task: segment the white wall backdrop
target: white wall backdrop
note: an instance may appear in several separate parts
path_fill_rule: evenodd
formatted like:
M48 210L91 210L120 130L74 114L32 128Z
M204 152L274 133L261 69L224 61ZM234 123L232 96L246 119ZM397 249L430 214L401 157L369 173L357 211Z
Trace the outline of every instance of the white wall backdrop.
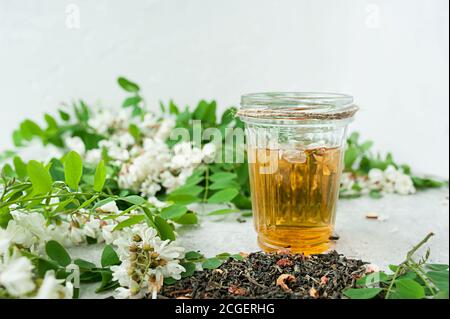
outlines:
M201 98L216 99L222 107L238 104L240 95L247 92L274 90L347 92L354 95L362 109L352 128L362 132L363 136L374 140L378 149L393 151L398 161L410 163L418 171L449 177L449 0L169 0L97 1L79 0L0 0L0 149L11 147L10 132L26 117L38 120L44 111L51 111L62 102L81 97L90 102L101 100L104 104L119 105L124 95L115 85L117 75L124 75L141 84L150 102L172 98L179 103L192 105Z

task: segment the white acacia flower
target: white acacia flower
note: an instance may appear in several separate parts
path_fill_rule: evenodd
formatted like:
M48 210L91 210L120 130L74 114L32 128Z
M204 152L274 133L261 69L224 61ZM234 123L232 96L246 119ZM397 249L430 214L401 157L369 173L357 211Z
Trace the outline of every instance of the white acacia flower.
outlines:
M33 245L37 240L36 238L29 230L22 226L18 224L15 220L10 220L6 229L6 233L10 235L7 236L10 238L10 244L18 244L26 248L31 248Z
M389 165L384 172L384 177L385 181L395 183L400 173L399 172L393 165Z
M115 201L112 201L105 204L98 208L99 211L105 213L109 213L118 214L119 212L118 206L117 205Z
M217 148L215 144L213 143L209 143L204 145L202 151L203 161L206 163L210 163L214 162L216 156Z
M397 179L395 183L395 190L398 194L405 195L414 194L416 191L414 184L410 176L404 174L400 174L397 178Z
M117 299L130 299L131 297L131 292L129 288L120 287L115 290L116 293L114 297Z
M110 223L112 224L109 224L102 226L101 230L103 239L106 244L112 244L117 238L118 235L119 237L119 231L114 231L114 229L116 226L117 225Z
M89 237L92 238L98 239L102 240L101 233L101 222L100 220L95 218L91 218L91 219L85 222L83 226L84 234Z
M382 184L384 179L384 174L382 170L381 169L373 168L375 169L371 169L368 174L368 178L370 186L373 189L378 189L382 188Z
M170 135L173 129L176 125L176 120L172 117L167 117L169 118L164 118L161 122L159 128L156 133L155 135L155 139L162 141L164 141L169 138Z
M348 172L344 172L343 174L342 172L341 183L341 188L347 190L351 190L353 187L355 183L355 178L353 174Z
M13 237L13 235L9 232L8 231L1 228L0 229L0 257L4 255L8 250L12 243Z
M35 287L35 284L33 280L33 266L31 262L28 258L20 256L21 257L13 256L9 258L4 258L4 263L0 265L0 285L4 286L9 294L15 297L21 297L33 291Z
M86 148L84 143L80 137L75 136L73 137L69 137L65 138L64 142L66 146L70 151L74 151L81 155L84 155L86 151Z
M50 239L48 233L47 229L46 220L44 216L40 213L28 213L16 211L11 214L14 216L14 220L21 226L29 231L38 238L45 241Z
M75 227L71 227L69 233L69 237L72 242L76 245L78 245L84 243L86 239L85 233L82 229Z
M55 277L54 271L47 271L47 272L35 298L38 299L72 299L73 295L73 286L71 283L67 283L63 286L64 280L60 280Z
M168 204L166 202L158 200L156 197L153 196L148 198L148 202L153 205L157 208L164 208L168 206Z
M169 241L162 241L157 235L156 230L143 224L132 226L132 229L123 233L124 234L113 243L117 246L117 251L122 262L121 265L112 267L114 281L115 280L119 281L120 285L129 290L119 289L117 292L121 298L141 298L148 296L156 297L162 286L165 277L181 278L181 273L186 270L180 265L180 261L184 256L184 249L176 245L176 243Z
M88 163L94 164L98 164L102 159L102 150L100 149L94 149L87 151L85 155L84 160Z

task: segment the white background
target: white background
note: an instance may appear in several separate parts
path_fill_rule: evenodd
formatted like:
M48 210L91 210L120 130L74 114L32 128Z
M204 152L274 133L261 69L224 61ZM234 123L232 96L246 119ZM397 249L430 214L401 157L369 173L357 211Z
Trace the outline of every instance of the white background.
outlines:
M182 0L124 1L0 0L0 149L11 147L10 132L26 117L38 120L44 111L53 111L61 102L82 97L91 104L100 100L106 105L120 105L124 95L116 86L116 76L124 75L139 83L151 103L172 98L179 103L193 105L201 98L216 99L221 107L237 105L241 94L258 91L333 91L353 94L362 109L351 129L361 131L364 137L375 140L378 150L392 150L398 161L410 163L416 171L449 177L449 0ZM67 4L74 4L79 11L79 28L75 28L77 11Z

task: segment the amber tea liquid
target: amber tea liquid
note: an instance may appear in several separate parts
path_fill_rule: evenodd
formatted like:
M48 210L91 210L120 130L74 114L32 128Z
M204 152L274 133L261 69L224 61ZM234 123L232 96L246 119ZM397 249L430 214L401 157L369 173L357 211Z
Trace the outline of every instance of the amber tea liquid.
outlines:
M286 248L296 253L314 254L326 251L329 247L329 238L333 231L335 216L340 184L342 153L341 148L317 148L304 150L271 150L251 149L250 177L255 225L258 235L258 243L264 251L272 251Z

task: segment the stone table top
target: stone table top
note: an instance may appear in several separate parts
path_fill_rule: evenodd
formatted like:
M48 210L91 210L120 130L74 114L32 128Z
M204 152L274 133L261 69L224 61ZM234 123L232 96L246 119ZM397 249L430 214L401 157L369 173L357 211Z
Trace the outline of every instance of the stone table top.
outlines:
M382 269L386 269L389 264L402 262L408 250L420 241L430 232L436 233L426 246L431 248L431 254L430 261L449 264L449 188L444 189L424 191L411 196L387 195L380 199L374 199L366 197L356 199L340 200L337 214L336 231L340 238L335 243L332 248L348 257L357 258L377 265ZM177 229L180 244L188 250L199 250L206 256L212 256L225 252L233 253L258 251L256 236L251 218L244 218L245 222L237 222L239 214L223 216L207 216L207 212L211 210L211 207L204 207L199 209L200 223L195 226L184 226ZM100 245L71 248L71 254L75 257L80 257L92 261L99 261L102 249ZM97 295L94 291L96 286L83 286L81 293L81 298L105 298L113 293ZM369 213L377 214L379 219L369 219L365 216Z

